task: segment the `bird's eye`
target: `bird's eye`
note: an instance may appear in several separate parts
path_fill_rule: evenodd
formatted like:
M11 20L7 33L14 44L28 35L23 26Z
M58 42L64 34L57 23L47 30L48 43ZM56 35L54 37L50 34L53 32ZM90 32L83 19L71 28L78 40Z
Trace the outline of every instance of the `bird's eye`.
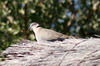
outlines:
M37 24L32 24L32 26L33 26Z
M36 25L38 23L33 23L32 26Z

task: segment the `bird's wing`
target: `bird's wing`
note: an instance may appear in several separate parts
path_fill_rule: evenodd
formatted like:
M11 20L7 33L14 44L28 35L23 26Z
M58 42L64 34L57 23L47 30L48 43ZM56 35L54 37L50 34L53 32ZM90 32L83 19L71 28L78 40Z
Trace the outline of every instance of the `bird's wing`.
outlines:
M42 39L47 40L51 40L60 38L60 37L64 35L62 34L57 32L49 29L46 29L42 28L39 32L40 35L38 36Z
M54 31L55 30L45 29L48 30L46 31L50 33L48 33L49 35L49 36L55 39L63 38L62 39L75 38L72 36L64 35L64 34Z

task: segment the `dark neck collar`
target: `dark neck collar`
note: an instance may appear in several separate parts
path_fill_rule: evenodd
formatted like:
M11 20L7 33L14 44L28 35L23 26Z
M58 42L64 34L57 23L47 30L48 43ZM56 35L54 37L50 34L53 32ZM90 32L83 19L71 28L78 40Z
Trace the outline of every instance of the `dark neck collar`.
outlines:
M39 27L41 26L37 26L37 28Z

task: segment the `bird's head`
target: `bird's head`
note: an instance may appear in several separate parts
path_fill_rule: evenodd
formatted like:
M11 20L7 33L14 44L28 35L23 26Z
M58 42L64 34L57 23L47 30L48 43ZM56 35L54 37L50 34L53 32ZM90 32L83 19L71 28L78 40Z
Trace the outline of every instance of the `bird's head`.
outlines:
M34 22L30 24L29 29L32 30L36 30L39 26L39 24L35 22Z

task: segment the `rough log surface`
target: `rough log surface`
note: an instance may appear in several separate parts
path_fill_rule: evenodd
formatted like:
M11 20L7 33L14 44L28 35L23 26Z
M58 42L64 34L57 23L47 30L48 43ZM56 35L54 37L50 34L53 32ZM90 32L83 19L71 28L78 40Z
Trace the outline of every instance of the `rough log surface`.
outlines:
M7 59L4 61L0 62L0 66L100 66L100 39L94 38L90 38L88 39L67 39L61 42L62 41L48 42L43 42L41 43L35 42L28 40L24 40L19 43L15 44L8 48L4 51L3 51L2 55L3 54L7 56Z

